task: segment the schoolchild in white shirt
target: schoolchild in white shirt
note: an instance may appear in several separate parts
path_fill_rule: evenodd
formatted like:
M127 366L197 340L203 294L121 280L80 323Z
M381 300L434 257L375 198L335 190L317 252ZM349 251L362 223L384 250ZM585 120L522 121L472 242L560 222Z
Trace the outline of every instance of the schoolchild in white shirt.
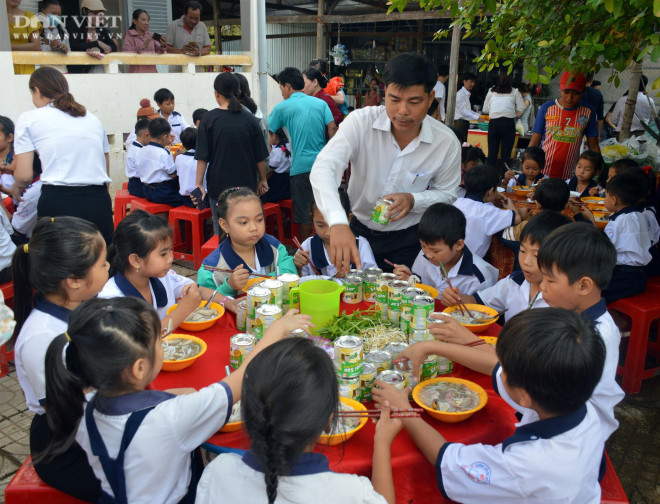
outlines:
M14 231L12 237L12 241L18 246L28 242L31 236L37 221L37 208L39 199L41 195L41 190L43 183L41 180L41 164L39 156L35 153L33 161L33 180L31 184L27 186L21 197L21 200L16 207L14 212L11 216L11 224Z
M421 418L403 419L404 428L430 463L435 465L438 486L444 497L465 503L560 502L571 504L599 504L601 496L600 479L606 437L600 425L600 419L589 399L599 381L605 363L605 346L593 322L572 311L553 308L542 308L522 312L506 323L499 336L496 350L488 345L473 348L436 341L425 341L411 346L401 354L413 360L413 375L427 356L439 350L472 367L493 375L495 390L506 402L523 415L514 434L496 446L480 444L469 445L447 442L439 432ZM378 388L373 388L376 403L387 401L396 408L409 408L408 390L397 390L389 384L377 381ZM548 377L552 377L552 386L547 385Z
M153 119L149 124L149 133L151 141L137 152L136 163L138 175L143 185L144 196L148 201L176 206L182 206L182 198L179 192L179 187L174 159L168 147L171 128L169 124L164 118Z
M506 310L504 317L505 322L525 309L547 307L540 290L540 286L543 276L539 270L536 258L542 242L546 236L559 227L571 223L570 219L558 213L547 211L543 211L530 219L528 223L521 232L518 259L521 266L521 271L515 271L489 288L481 289L473 295L463 294L464 291L455 285L453 289L448 288L443 291L441 301L444 306L454 306L460 302L482 304L493 308L499 312Z
M506 170L505 175L504 182L507 192L513 192L513 187L518 186L535 186L543 179L547 177L541 172L545 166L545 153L540 147L529 147L523 153L522 168L522 172L518 174L512 170Z
M298 250L293 258L296 268L301 276L315 275L314 267L318 269L322 275L333 276L337 273L337 268L330 262L328 252L330 245L330 227L314 201L311 211L313 223L316 233L301 244L302 251ZM357 235L356 240L363 269L378 267L369 243L366 238ZM341 204L349 218L351 211L347 193L341 190L340 195Z
M605 233L615 246L617 253L617 261L610 284L603 292L603 296L608 304L618 299L632 296L645 292L647 279L646 265L650 264L652 257L650 251L654 238L651 232L648 219L640 210L638 203L644 198L648 184L648 179L642 170L637 170L617 175L608 181L604 203L605 207L612 213L605 228Z
M313 501L319 504L341 503L346 504L394 504L395 497L390 458L391 443L401 428L401 421L389 418L389 404L384 404L374 439L372 482L364 476L331 472L326 455L314 452L315 444L328 427L333 428L338 418L339 401L337 380L333 363L326 353L306 338L290 338L274 344L253 359L246 369L242 386L241 414L250 442L250 449L245 455L221 454L207 466L199 483L196 504L209 504L218 502L218 495L226 502L270 503L284 501L294 503L305 503Z
M517 209L511 200L500 195L496 190L499 183L499 177L495 168L485 165L478 165L466 173L464 179L466 195L454 202L454 206L460 209L465 216L467 221L465 243L472 253L483 258L490 246L492 236L510 226L520 223L527 215L527 209ZM497 207L493 204L502 202L503 209Z
M173 259L172 248L172 231L163 220L142 210L138 210L131 213L119 223L113 237L113 244L110 249L109 258L111 265L110 278L98 296L104 298L127 296L143 299L155 308L165 329L171 321L173 327L177 327L204 300L210 299L214 289L198 287L193 280L182 276L171 269ZM224 305L225 297L219 294L214 300ZM176 304L176 308L167 315L167 311ZM228 303L227 308L232 308L232 304Z
M195 158L195 149L197 138L197 128L189 127L184 130L181 135L181 142L185 151L176 156L175 165L179 183L179 193L182 197L182 203L187 206L191 207L195 206L191 200L190 194L196 185L197 161Z
M14 231L9 219L7 210L3 207L0 211L0 283L4 284L12 280L11 267L12 257L16 248L12 238Z
M466 220L462 212L456 207L443 203L436 203L428 208L421 217L418 230L421 249L411 269L404 265L395 265L394 272L400 280L408 280L411 274L418 276L423 284L434 286L440 293L449 287L449 282L462 292L473 294L478 290L490 287L497 282L498 270L471 252L465 244Z
M14 289L14 307L16 322L15 360L18 379L25 396L28 409L35 413L30 428L30 451L37 474L47 484L86 502L98 502L101 495L101 488L80 446L73 444L66 450L50 459L39 459L37 455L46 448L54 434L45 418L46 391L44 362L48 346L57 336L66 330L70 312L82 302L96 296L108 279L108 267L105 242L95 225L75 217L56 217L39 219L29 243L19 247L15 253L13 261Z
M159 108L158 112L162 118L167 120L171 127L171 141L167 145L171 143L180 143L180 135L188 126L188 125L182 115L174 110L175 104L174 96L170 90L165 88L160 88L154 95L154 99Z
M83 304L71 314L68 329L51 343L46 356L46 395L49 401L46 414L50 423L57 426L50 445L41 456L45 458L70 446L76 440L84 450L96 475L101 480L102 498L94 502L129 502L133 504L194 502L196 486L202 467L196 448L226 423L230 416L233 403L241 398L241 384L245 367L262 349L310 323L310 317L291 311L283 318L273 323L240 368L224 379L199 390L189 389L170 391L145 390L161 369L164 354L159 317L154 309L142 300L126 297L109 299L93 299ZM94 390L85 396L83 389Z
M464 184L464 174L479 164L485 163L486 159L485 155L480 147L466 146L462 147L461 162L461 181L457 189L457 197L461 198L465 197L466 192Z
M140 198L144 198L144 187L140 179L137 165L138 157L142 149L149 144L151 138L149 132L150 119L141 119L136 122L135 128L136 138L131 143L126 145L126 152L125 173L128 179L128 188L129 194Z

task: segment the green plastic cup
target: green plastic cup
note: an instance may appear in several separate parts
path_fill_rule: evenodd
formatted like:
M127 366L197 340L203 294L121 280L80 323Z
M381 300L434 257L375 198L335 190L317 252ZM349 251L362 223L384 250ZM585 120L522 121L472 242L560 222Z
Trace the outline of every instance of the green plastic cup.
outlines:
M300 308L300 312L312 316L312 322L315 326L312 332L321 328L328 324L333 317L339 315L340 300L341 294L345 287L333 281L327 280L310 280L297 287L290 289L289 294L290 306L295 307L295 298L299 298Z

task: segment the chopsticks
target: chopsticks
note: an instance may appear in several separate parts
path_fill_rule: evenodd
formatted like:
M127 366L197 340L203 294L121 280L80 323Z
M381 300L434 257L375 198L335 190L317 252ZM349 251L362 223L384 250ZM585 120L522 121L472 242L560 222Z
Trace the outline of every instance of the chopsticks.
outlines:
M470 311L465 304L461 301L459 301L458 306L464 316L466 312L473 319L475 319L474 315ZM453 287L443 263L440 262L441 271L445 280L447 281L449 288L453 290Z
M376 409L368 409L366 410L339 411L339 417L344 418L379 418L382 410ZM424 409L418 408L400 409L392 408L390 415L391 418L419 418Z
M387 259L383 259L383 263L384 262L389 265L393 267L394 269L396 266L396 265Z
M297 249L303 252L306 252L302 247L300 242L297 237L294 236L292 240ZM310 257L309 264L312 268L316 275L320 276L322 274L320 270L311 262L311 255Z
M479 345L487 344L485 340L481 339L467 343L464 343L463 346L470 347L481 346Z
M204 265L204 269L208 271L218 272L229 273L233 273L234 271L235 270L228 269L218 268L208 265ZM273 277L266 275L259 274L251 272L250 273L250 277L255 277L267 279L273 278Z

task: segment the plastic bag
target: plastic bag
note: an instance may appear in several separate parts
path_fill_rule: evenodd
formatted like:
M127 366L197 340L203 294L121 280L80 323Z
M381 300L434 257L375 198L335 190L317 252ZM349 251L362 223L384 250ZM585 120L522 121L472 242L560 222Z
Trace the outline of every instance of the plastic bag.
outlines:
M617 160L625 158L634 159L641 167L649 165L656 171L659 164L658 156L659 152L657 145L654 143L642 141L637 137L632 137L620 142L613 138L608 139L600 143L601 154L605 162L608 166Z

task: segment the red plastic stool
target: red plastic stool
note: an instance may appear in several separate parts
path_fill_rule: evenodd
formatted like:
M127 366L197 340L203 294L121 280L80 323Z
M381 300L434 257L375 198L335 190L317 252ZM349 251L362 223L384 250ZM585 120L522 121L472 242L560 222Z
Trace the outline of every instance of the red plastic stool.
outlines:
M14 288L13 281L11 281L0 285L0 289L3 295L5 304L11 308L13 308Z
M127 191L128 187L128 182L123 182L122 187L122 189L126 189Z
M202 245L201 250L201 254L202 258L204 258L211 254L219 245L219 238L216 234L212 238Z
M601 504L629 504L629 501L622 487L619 479L612 465L608 455L605 453L607 466L605 475L600 483L601 489Z
M114 202L114 225L115 230L121 220L126 217L130 203L136 197L131 195L130 195L127 189L122 189L117 191L116 192Z
M617 366L617 373L623 377L622 388L627 394L635 394L640 392L642 381L660 373L660 365L646 370L645 363L647 351L660 355L660 342L649 342L649 335L650 327L653 321L660 318L660 294L647 289L644 293L627 298L620 299L610 304L607 308L616 310L628 316L632 323L624 366Z
M6 376L9 372L9 361L14 360L14 351L8 352L5 344L0 347L0 377Z
M267 233L277 237L280 242L282 242L283 234L283 222L279 204L275 203L264 203L263 206L264 218L267 224ZM270 226L268 223L269 218L275 219L275 226L273 226L272 219Z
M51 504L84 504L83 501L79 500L51 487L43 482L36 473L31 462L31 457L28 457L5 489L5 504L32 504L36 503Z
M139 210L143 210L153 215L164 213L167 213L175 207L165 204L151 202L143 198L137 198L133 197L131 201L131 211Z
M182 206L171 209L169 212L169 225L173 232L173 252L175 258L192 261L195 269L199 268L203 258L201 249L204 235L204 226L205 220L211 217L211 209L208 208L201 211L196 208ZM185 242L181 236L180 221L185 221Z
M647 281L646 290L654 292L660 294L660 276L655 276L653 277L649 277Z
M293 219L293 206L292 199L287 199L276 202L280 208L281 213L285 211L287 212L290 218L288 225L284 229L281 237L279 241L285 245L294 246L293 238L299 236L298 224L295 223Z

